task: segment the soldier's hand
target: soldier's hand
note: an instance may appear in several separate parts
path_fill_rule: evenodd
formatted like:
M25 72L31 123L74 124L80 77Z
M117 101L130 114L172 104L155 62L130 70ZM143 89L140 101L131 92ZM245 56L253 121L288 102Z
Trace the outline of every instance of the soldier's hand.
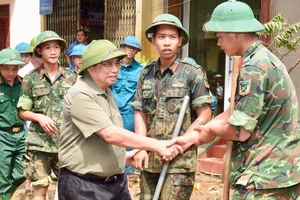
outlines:
M54 134L54 135L58 134L58 130L56 126L56 123L49 117L41 114L39 117L39 121L38 121L41 126L46 133L50 135Z
M183 152L183 148L179 145L175 144L169 145L173 142L169 141L158 141L157 149L156 152L166 161L170 161L176 157L179 153L182 154Z
M143 170L143 164L144 162L144 167L147 168L148 168L149 159L148 154L146 150L142 150L136 154L133 158L132 165L133 167L139 170Z
M198 132L196 131L191 131L193 132L188 132L190 133L182 136L180 136L175 138L170 141L173 143L175 143L179 145L183 148L184 151L188 149L191 145L195 144L198 140ZM169 147L169 144L168 145Z
M204 125L200 125L202 126L198 126L194 128L194 130L199 132L197 141L196 142L197 145L199 145L211 142L212 141L216 138L215 137L217 136L212 133L211 132L208 126Z

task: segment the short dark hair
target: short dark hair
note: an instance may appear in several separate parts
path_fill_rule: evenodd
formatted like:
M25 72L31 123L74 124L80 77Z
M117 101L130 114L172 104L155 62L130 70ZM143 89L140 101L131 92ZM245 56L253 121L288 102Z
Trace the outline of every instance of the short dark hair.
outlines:
M76 32L76 34L79 32L84 32L85 37L87 35L86 31L82 29L78 29Z

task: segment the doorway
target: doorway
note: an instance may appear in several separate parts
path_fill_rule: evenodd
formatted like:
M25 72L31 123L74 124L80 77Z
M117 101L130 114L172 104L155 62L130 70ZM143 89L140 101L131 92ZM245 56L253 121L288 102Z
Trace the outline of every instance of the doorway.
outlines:
M9 5L0 5L0 50L6 48L10 46L9 22Z

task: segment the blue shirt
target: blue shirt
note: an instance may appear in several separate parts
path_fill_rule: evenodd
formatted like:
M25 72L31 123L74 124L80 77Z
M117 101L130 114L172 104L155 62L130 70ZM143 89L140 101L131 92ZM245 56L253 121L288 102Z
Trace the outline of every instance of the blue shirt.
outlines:
M140 63L135 60L133 60L130 64L130 65L126 67L123 64L120 70L116 81L114 85L111 86L111 90L112 90L117 103L121 114L134 114L134 111L131 105L131 103L134 99L137 83L139 76L140 72L143 67Z
M73 64L72 66L65 68L68 70L76 74L77 76L77 71L76 73L75 66Z
M70 54L71 54L74 47L79 44L77 40L75 41L71 44L70 45L66 51L66 53L70 58ZM74 62L71 58L71 65L74 66ZM83 44L87 46L88 45L86 42Z

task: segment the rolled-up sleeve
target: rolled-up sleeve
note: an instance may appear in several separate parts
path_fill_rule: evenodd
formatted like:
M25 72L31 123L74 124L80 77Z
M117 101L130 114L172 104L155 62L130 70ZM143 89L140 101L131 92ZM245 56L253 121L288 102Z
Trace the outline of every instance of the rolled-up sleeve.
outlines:
M28 111L32 110L33 104L32 96L31 87L29 84L30 81L28 76L25 76L23 80L21 89L20 93L20 97L18 101L17 108L22 108L20 109Z
M258 121L256 119L252 118L246 114L240 111L236 110L234 110L232 115L230 117L228 121L228 123L234 126L238 126L242 127L251 133L255 128L257 124Z

